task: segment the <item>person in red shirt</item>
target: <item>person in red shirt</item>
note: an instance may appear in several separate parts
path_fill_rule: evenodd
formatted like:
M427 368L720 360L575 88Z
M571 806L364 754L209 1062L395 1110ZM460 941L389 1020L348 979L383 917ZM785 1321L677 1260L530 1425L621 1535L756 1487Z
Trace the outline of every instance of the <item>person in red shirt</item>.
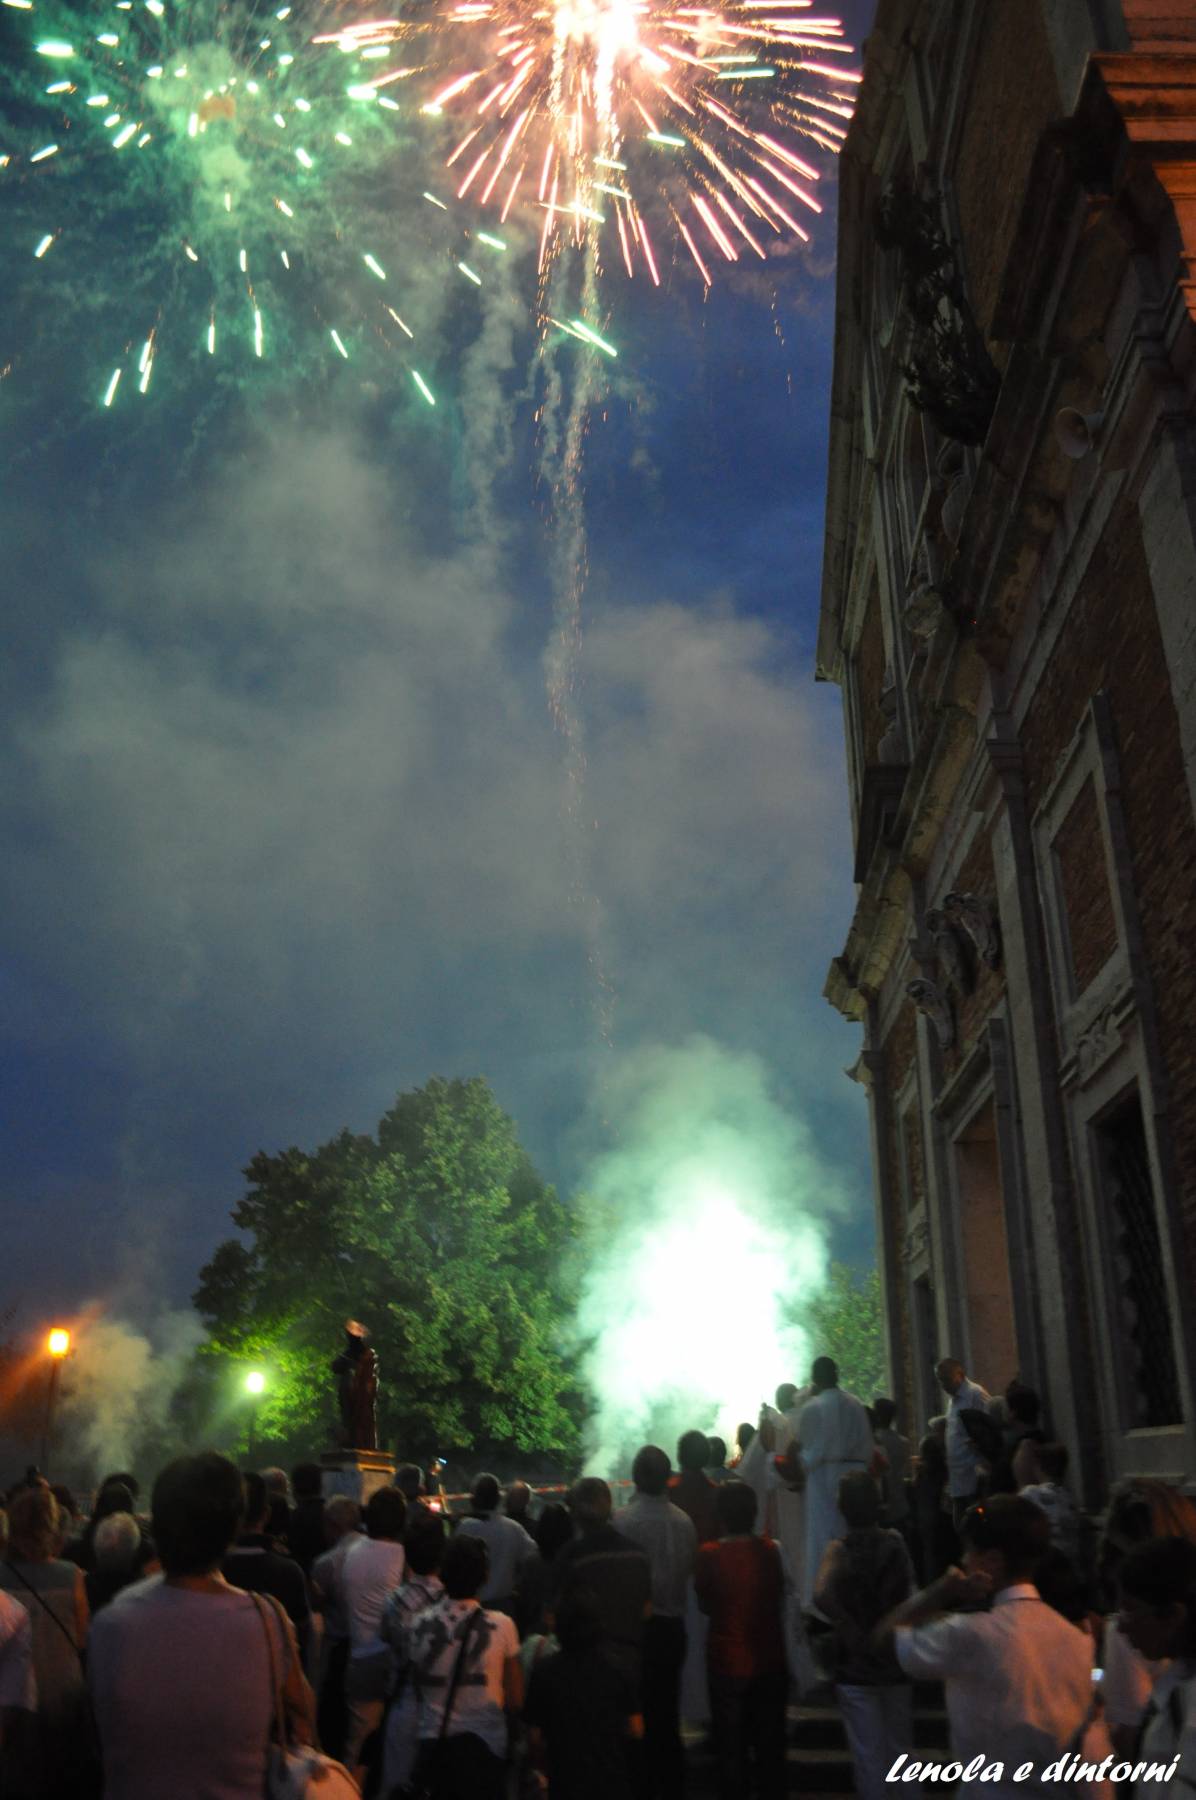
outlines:
M774 1541L754 1534L758 1503L755 1491L747 1483L731 1479L717 1490L716 1503L721 1539L699 1548L695 1577L698 1604L710 1619L707 1660L712 1725L720 1800L738 1800L754 1794L761 1800L781 1800L785 1787L785 1745L787 1677L783 1628L784 1580L780 1553Z

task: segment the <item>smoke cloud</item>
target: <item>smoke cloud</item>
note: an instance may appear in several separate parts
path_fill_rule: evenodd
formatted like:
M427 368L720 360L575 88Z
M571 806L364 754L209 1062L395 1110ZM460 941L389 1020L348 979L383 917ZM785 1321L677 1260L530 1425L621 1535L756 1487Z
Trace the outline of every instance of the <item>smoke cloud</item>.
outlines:
M590 1233L579 1326L589 1346L585 1372L597 1398L588 1447L588 1463L603 1474L624 1466L640 1443L656 1440L672 1454L678 1435L686 1429L719 1430L730 1440L738 1421L752 1419L781 1380L800 1378L807 1351L804 1335L788 1318L795 1302L823 1285L827 1260L827 1231L847 1202L838 1178L814 1148L807 1128L784 1106L761 1058L730 1050L703 1035L676 1046L646 1046L618 1061L590 1124L600 1129L599 1109L618 1144L589 1165Z
M166 1314L146 1333L115 1317L98 1318L88 1324L67 1375L57 1435L62 1447L62 1462L76 1474L97 1482L114 1469L136 1468L141 1448L160 1436L167 1426L175 1394L203 1333L195 1314L181 1311Z
M12 1196L5 1288L65 1317L97 1288L115 1240L144 1252L145 1267L106 1293L112 1372L105 1401L74 1400L70 1422L92 1464L121 1462L166 1380L154 1308L184 1299L221 1236L251 1152L371 1128L397 1092L438 1074L487 1075L537 1163L568 1195L586 1187L618 1227L593 1241L584 1326L606 1336L595 1362L603 1438L625 1414L646 1434L652 1390L678 1390L659 1429L749 1415L801 1351L779 1297L820 1277L833 1188L814 1143L842 1144L861 1188L860 1093L840 1076L856 1037L816 996L851 901L838 697L808 682L808 637L822 508L801 471L823 467L818 408L787 415L779 366L743 385L757 358L728 300L701 305L702 331L676 306L666 334L623 314L628 395L614 398L587 442L589 566L574 702L586 744L580 780L544 701L544 648L552 625L552 532L522 470L539 451L526 414L533 375L513 260L498 258L483 298L446 289L440 263L412 260L413 318L446 353L426 360L441 406L410 413L365 360L220 437L213 427L185 474L153 486L140 450L128 480L146 504L108 506L85 470L64 465L61 493L31 481L3 498L15 654L1 673L0 829L10 1060L30 1069L0 1161L0 1192ZM708 1373L685 1293L725 1336L750 1331L736 1375ZM826 351L809 331L793 350L811 391ZM621 1297L645 1272L644 1321L630 1329ZM675 1371L664 1341L684 1330L691 1346ZM715 1245L714 1273L682 1259ZM457 308L485 307L466 333ZM75 506L87 529L59 529Z

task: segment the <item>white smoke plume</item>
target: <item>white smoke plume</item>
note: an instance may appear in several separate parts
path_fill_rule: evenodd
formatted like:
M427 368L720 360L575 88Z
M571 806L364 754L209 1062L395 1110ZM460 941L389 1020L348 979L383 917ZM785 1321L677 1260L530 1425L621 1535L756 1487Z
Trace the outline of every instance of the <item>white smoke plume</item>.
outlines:
M158 1437L167 1425L174 1397L203 1333L196 1315L180 1310L162 1315L147 1333L113 1316L92 1318L78 1334L77 1347L66 1372L58 1427L59 1463L75 1476L97 1481L112 1470L137 1467L140 1448Z
M646 1047L621 1058L601 1097L601 1113L617 1144L589 1162L585 1182L592 1212L579 1325L587 1346L586 1375L597 1401L587 1445L589 1467L606 1475L622 1470L640 1443L655 1440L673 1456L678 1435L686 1429L717 1430L730 1441L738 1421L753 1420L781 1380L801 1380L808 1352L803 1333L787 1317L797 1301L820 1288L826 1276L828 1223L844 1209L844 1192L799 1119L782 1104L762 1059L696 1035L679 1046Z

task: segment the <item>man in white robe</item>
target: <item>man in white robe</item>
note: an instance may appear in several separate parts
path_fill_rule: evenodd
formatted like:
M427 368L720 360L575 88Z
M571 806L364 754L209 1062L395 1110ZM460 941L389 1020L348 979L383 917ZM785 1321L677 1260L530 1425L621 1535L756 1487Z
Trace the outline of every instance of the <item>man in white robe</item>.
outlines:
M816 1391L810 1386L799 1389L785 1383L777 1392L778 1410L774 1457L769 1459L773 1531L780 1548L788 1579L796 1591L802 1592L806 1526L805 1494L791 1487L777 1469L775 1458L791 1454L799 1441L799 1425L804 1408Z
M759 1503L756 1531L773 1537L780 1547L785 1578L785 1635L790 1672L802 1694L815 1686L818 1678L809 1651L801 1616L801 1586L805 1537L804 1494L793 1490L777 1470L776 1459L794 1451L802 1408L815 1392L812 1387L798 1389L793 1383L782 1383L776 1391L776 1407L762 1406L758 1430L742 1460L738 1474L756 1490Z
M762 1403L757 1427L734 1472L756 1492L758 1504L755 1531L757 1535L777 1536L773 1492L775 1484L773 1461L778 1435L784 1431L783 1415L778 1408ZM783 1383L777 1390L778 1402L798 1391L792 1383Z
M843 1474L869 1469L875 1449L872 1430L865 1407L855 1396L838 1387L838 1368L830 1357L819 1357L812 1367L813 1390L801 1409L797 1427L797 1438L806 1479L804 1496L804 1544L799 1582L803 1609L812 1610L812 1594L825 1549L832 1540L845 1536L847 1527L837 1504L838 1485Z

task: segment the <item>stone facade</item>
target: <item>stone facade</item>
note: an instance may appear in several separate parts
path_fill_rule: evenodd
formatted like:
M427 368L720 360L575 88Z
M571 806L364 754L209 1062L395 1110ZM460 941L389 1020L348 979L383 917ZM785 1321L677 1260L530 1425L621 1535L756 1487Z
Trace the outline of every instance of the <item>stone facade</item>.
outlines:
M838 299L818 675L842 686L859 892L846 943L827 976L827 999L866 1030L857 1076L869 1090L890 1375L914 1433L941 1404L931 1373L936 1356L955 1353L992 1390L1019 1374L1041 1390L1089 1500L1127 1473L1196 1476L1196 954L1196 48L1196 8L1172 0L879 0L857 111L841 162Z

